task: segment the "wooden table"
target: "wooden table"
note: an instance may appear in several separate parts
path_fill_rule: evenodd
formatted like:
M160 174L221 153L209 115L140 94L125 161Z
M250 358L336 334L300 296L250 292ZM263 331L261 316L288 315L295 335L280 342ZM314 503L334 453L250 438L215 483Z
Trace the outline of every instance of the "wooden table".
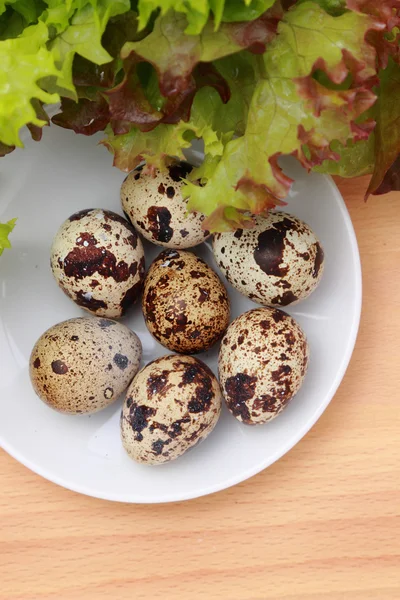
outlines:
M184 503L155 506L122 505L84 497L61 488L30 472L2 451L0 455L0 600L271 600L400 600L400 196L393 195L370 199L366 205L361 198L366 180L339 183L351 213L360 245L364 283L364 305L360 331L354 355L342 385L326 412L308 435L288 455L256 477L222 493Z

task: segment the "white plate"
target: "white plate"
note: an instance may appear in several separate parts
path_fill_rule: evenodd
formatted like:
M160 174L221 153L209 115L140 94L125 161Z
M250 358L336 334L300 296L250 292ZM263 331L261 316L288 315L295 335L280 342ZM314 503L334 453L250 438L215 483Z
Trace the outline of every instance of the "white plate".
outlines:
M77 210L92 207L108 208L120 212L119 187L125 175L111 166L111 157L105 148L96 145L97 138L87 138L53 127L45 131L42 143L28 142L26 151L19 150L0 161L0 222L18 216L18 223L12 235L13 248L0 257L0 443L5 450L33 471L65 487L92 496L125 502L154 503L189 499L221 490L249 478L277 460L295 445L318 419L332 398L346 370L356 338L361 308L361 278L358 248L350 218L338 190L329 178L315 174L309 175L294 161L285 162L287 172L297 180L288 199L287 209L310 224L322 241L326 257L326 268L321 284L311 297L288 311L300 322L308 337L311 351L310 367L303 387L285 412L269 424L255 428L242 425L225 410L215 430L203 444L174 462L156 467L137 465L128 458L121 445L119 434L120 401L97 415L72 417L56 413L37 398L31 388L28 373L28 360L33 343L51 325L83 313L57 287L49 268L49 250L52 239L61 222ZM144 344L144 363L169 352L149 336L138 304L125 319L125 323L137 332ZM233 317L256 306L227 285L232 302ZM217 349L200 356L215 370ZM160 249L149 244L146 248L147 266ZM210 249L204 245L196 251L213 264Z

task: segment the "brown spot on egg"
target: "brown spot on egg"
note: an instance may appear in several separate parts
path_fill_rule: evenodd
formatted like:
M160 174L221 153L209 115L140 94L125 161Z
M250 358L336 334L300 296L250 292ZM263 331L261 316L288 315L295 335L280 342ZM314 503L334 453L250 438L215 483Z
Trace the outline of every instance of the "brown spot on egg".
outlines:
M53 372L58 375L65 375L68 371L69 370L67 365L61 360L54 360L56 361L52 361L51 366Z
M253 409L264 412L274 412L276 408L277 398L268 394L264 394L254 400L253 405Z
M264 272L268 275L272 275L278 277L283 277L288 273L289 266L282 266L286 234L288 230L293 230L293 223L289 219L285 218L283 220L274 224L274 226L267 229L258 235L258 243L254 253L254 257L255 261Z
M314 266L312 274L313 278L317 278L319 274L322 263L323 265L324 257L324 253L322 248L318 241L315 245L316 249L316 253L315 257Z
M149 224L149 229L154 239L161 242L169 242L173 235L173 230L170 226L171 218L171 213L166 207L150 206L147 212L147 217Z
M186 178L188 174L193 170L193 166L186 162L182 161L180 162L175 162L168 166L169 175L173 181L177 183Z
M34 361L33 364L34 368L36 369L40 367L41 363L40 359L39 358L38 356Z
M158 187L158 191L160 194L164 194L165 192L165 188L163 183L160 183Z
M156 394L161 396L168 388L168 371L163 370L161 374L155 375L150 375L147 380L147 393L149 398Z
M140 295L143 287L143 283L144 282L140 281L136 283L130 288L129 288L122 298L121 303L122 314L125 314L129 307L134 304Z
M250 416L249 409L246 403L254 396L257 377L248 375L244 373L237 373L237 374L228 378L225 384L225 390L227 394L227 404L233 415L241 418L245 422L250 421Z
M240 239L242 237L243 233L243 229L238 229L234 232L234 236L236 239Z
M145 405L139 405L135 402L132 401L129 412L129 422L132 429L135 433L135 439L139 441L143 439L142 431L147 428L149 423L148 421L149 417L153 416L157 413L155 409Z
M271 372L271 379L274 381L278 381L290 374L292 371L291 367L288 365L281 365L276 370Z
M169 444L171 442L168 440L164 440L158 439L152 443L152 449L155 455L159 455L163 453L164 447L164 446Z
M188 404L188 408L189 412L194 413L198 413L210 410L210 408L213 395L212 388L212 382L210 377L206 374L202 374L201 379L199 376L199 380L195 382L196 386L194 394Z
M124 219L121 215L112 211L103 209L105 210L103 210L105 220L110 221L121 224L122 225L128 229L131 233L136 234L136 233L128 217Z
M171 186L168 186L166 190L167 196L170 200L171 199L175 196L175 188Z
M81 232L76 240L76 245L79 246L95 246L98 242L96 238L91 234L87 232Z
M122 354L118 353L114 355L113 361L119 369L124 370L128 367L129 361L128 357Z
M190 272L190 276L194 279L196 279L201 278L206 276L206 273L195 270L191 270Z
M272 304L277 304L282 306L286 306L292 303L297 301L298 299L292 291L286 291L281 295L277 296L272 299Z
M80 220L94 209L85 209L75 213L69 217L69 221L71 222Z
M133 235L133 233L126 238L128 243L134 248L132 249L136 249L138 241L138 237L136 233L136 231Z
M186 238L189 234L189 232L185 229L181 229L180 231L180 235L184 238Z
M88 309L93 312L95 312L101 309L107 309L107 304L102 300L94 298L90 293L79 290L76 294L75 300L78 305Z
M64 272L67 277L74 277L76 281L92 275L97 271L100 275L106 278L111 277L117 282L121 282L126 281L129 277L129 269L128 264L124 261L117 262L115 255L111 252L103 247L99 247L92 245L77 247L70 251L64 259L63 264Z
M207 300L209 298L210 294L209 290L199 287L199 291L200 293L198 299L199 303L201 304Z

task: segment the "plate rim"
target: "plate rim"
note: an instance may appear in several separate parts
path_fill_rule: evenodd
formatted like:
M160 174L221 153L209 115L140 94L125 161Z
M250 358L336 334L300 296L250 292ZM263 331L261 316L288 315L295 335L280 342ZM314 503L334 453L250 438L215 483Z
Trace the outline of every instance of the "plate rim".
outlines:
M79 484L74 485L30 460L22 454L11 444L2 438L0 432L0 447L12 457L31 471L47 480L71 491L102 500L134 504L163 504L190 500L213 494L229 488L249 479L266 469L286 454L300 442L317 422L332 400L343 379L349 365L355 345L360 323L362 304L362 275L360 255L356 235L350 215L344 200L336 184L329 175L322 175L326 183L331 189L336 198L349 238L355 270L354 316L340 367L337 371L334 381L325 395L325 401L320 404L304 425L293 433L285 443L281 445L277 451L254 466L237 475L194 491L181 493L177 496L174 492L161 492L155 500L154 496L144 496L136 497L131 491L125 495L115 494L111 491L107 493Z

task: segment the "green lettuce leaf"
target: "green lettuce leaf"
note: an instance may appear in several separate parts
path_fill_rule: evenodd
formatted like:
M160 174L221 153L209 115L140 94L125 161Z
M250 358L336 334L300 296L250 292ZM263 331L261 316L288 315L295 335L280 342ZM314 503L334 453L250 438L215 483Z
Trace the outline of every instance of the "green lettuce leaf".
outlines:
M148 23L152 14L159 10L162 16L166 15L171 9L186 16L185 33L189 35L199 35L208 21L210 15L212 15L214 20L213 27L216 31L222 21L230 22L251 21L255 19L272 6L275 0L139 0L138 6L139 16L139 28L143 29Z
M112 57L102 45L102 37L109 19L114 16L130 10L130 0L92 0L84 5L70 16L70 12L73 11L74 4L70 5L70 11L67 4L53 7L53 11L48 11L46 18L46 25L57 25L59 33L49 44L49 48L53 56L55 63L61 72L57 79L57 85L60 89L67 90L72 98L78 99L72 77L72 71L73 61L76 54L98 65L112 61Z
M252 98L244 136L227 142L222 158L204 187L188 182L185 188L190 210L200 210L209 216L218 211L218 218L212 217L205 226L214 230L226 230L226 208L240 222L240 212L261 213L270 207L283 202L291 182L278 167L277 158L282 154L294 154L308 169L326 159L338 159L330 147L330 142L336 139L344 145L349 139L356 140L369 135L371 123L357 125L355 119L374 102L374 96L366 86L375 76L375 53L365 41L365 34L374 24L370 17L349 12L337 17L330 16L313 2L296 5L287 13L278 27L278 36L272 41L264 55L259 57L261 75ZM316 68L325 70L334 82L342 83L351 72L355 84L351 91L325 89L317 82L309 83Z
M17 219L13 219L5 223L0 223L0 255L2 254L4 249L6 248L10 248L11 246L10 242L8 238L9 234L11 233L14 228Z
M0 141L9 146L23 146L19 136L20 129L29 123L40 127L46 123L44 119L37 116L36 111L31 101L35 99L43 103L53 103L59 101L59 96L55 94L50 94L42 89L38 82L45 77L59 75L52 54L48 51L45 45L48 38L48 30L44 23L40 22L37 24L26 28L19 38L0 41L0 62L1 66L0 75Z
M256 19L266 11L272 7L275 1L276 0L249 0L245 1L241 0L227 0L225 3L221 18L221 22L233 22L252 21ZM215 26L219 27L219 21L215 19L217 21ZM214 16L216 12L213 10Z
M346 8L346 0L313 0L314 3L319 5L322 8L328 13L333 16L339 16L345 12ZM299 4L310 0L298 0Z

